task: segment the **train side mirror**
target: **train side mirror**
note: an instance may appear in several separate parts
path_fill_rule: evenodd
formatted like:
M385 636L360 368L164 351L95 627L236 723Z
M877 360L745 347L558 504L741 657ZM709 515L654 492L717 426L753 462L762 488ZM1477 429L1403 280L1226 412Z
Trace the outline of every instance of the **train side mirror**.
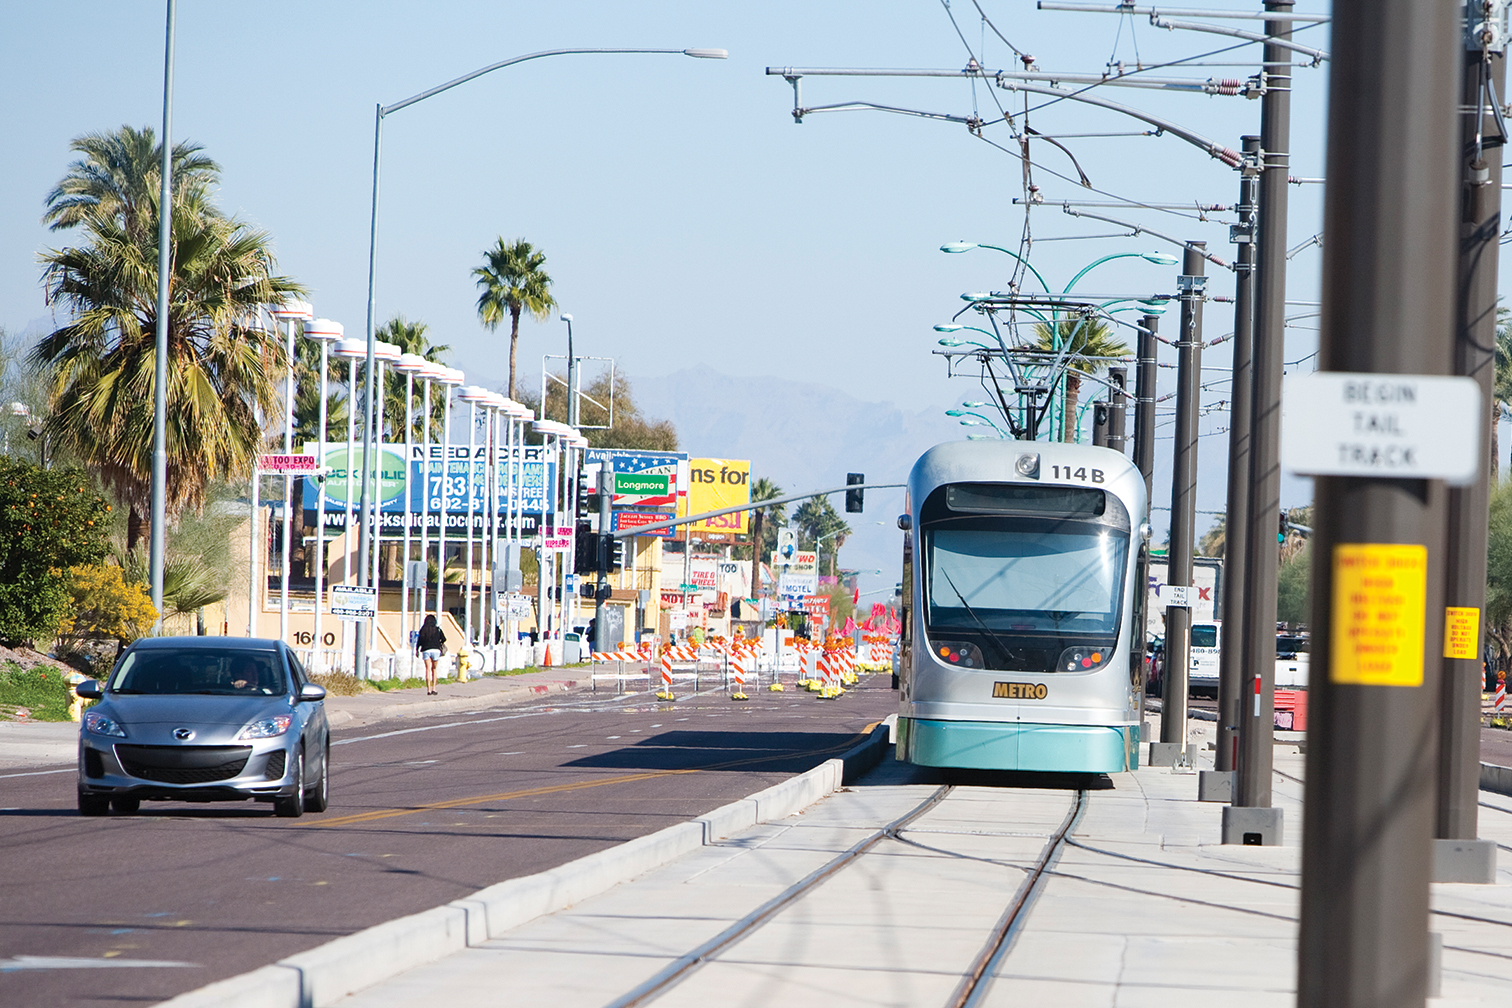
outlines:
M1153 534L1152 526L1147 522L1143 522L1139 527L1139 533L1143 541L1149 542Z
M900 530L907 531L911 530L912 526L912 522L911 515L906 513L898 516L897 521L897 526Z

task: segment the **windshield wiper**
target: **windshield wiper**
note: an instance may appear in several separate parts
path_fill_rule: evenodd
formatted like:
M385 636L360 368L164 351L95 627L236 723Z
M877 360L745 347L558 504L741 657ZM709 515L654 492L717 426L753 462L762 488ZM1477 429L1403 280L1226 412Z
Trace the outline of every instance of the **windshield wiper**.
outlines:
M998 648L1003 659L1006 662L1011 660L1011 655L1008 649L1001 640L985 623L965 599L949 575L948 571L942 566L940 571L947 581L968 613L988 636Z
M145 691L139 689L131 688L118 687L110 690L111 693L118 694L143 694Z

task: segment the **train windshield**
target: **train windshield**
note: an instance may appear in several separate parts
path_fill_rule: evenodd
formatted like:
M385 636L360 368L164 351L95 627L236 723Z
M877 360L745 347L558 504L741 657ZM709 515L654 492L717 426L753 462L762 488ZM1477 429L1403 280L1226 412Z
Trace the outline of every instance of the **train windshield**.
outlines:
M1014 501L1014 506L962 512L959 493L934 502L923 514L925 623L932 644L957 645L988 669L1050 672L1063 668L1059 660L1067 648L1089 647L1106 651L1115 645L1120 629L1130 536L1127 518L1121 506L1105 507L1102 491L1097 491L1097 508L1091 509L1082 502L1057 514L1042 501ZM1046 496L1064 491L1046 487Z

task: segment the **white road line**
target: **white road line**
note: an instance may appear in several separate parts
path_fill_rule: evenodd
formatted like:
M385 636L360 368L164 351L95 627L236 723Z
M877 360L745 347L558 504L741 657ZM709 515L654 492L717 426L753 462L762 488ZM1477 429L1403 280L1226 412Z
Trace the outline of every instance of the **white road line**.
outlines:
M0 774L0 779L18 777L68 773L77 773L77 767L67 767L69 768L50 770L4 774Z

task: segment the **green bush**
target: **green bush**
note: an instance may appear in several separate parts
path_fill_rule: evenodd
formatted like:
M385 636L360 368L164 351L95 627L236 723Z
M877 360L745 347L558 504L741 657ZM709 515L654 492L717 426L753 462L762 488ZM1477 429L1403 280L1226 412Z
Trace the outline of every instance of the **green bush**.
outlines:
M65 672L51 666L35 666L30 669L24 669L13 662L0 663L0 712L13 715L18 707L28 709L31 718L41 721L69 721L68 708L73 696Z
M110 505L90 488L89 479L80 471L64 469L45 470L14 458L0 457L0 642L28 644L35 639L52 637L71 608L68 568L95 563L104 556Z
M326 689L328 694L338 696L355 696L367 692L364 683L353 675L345 672L321 673L310 674L310 680Z

